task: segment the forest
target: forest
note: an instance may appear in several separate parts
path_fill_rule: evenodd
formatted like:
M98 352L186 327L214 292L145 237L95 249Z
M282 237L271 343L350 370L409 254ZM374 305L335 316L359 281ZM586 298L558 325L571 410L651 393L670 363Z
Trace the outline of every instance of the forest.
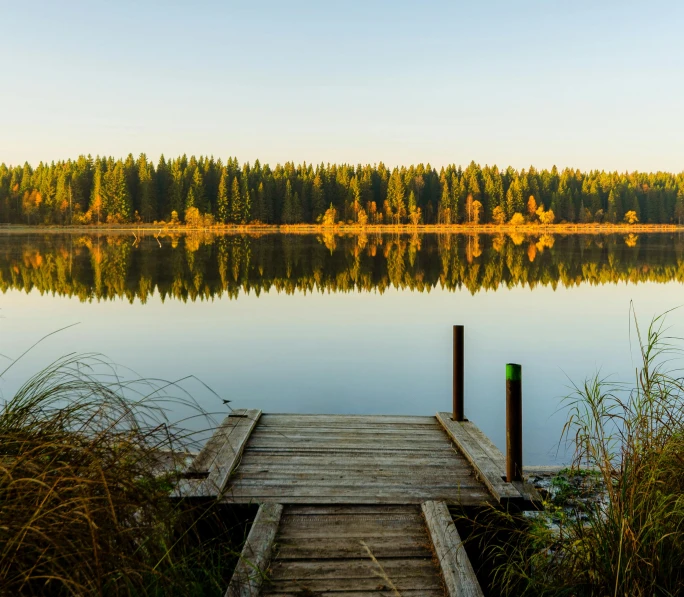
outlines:
M137 159L130 153L126 159L84 156L74 160L18 166L0 165L0 223L36 225L75 225L167 222L204 227L215 225L351 223L359 225L398 224L612 223L677 224L684 223L684 173L625 173L553 168L549 170L482 167L472 161L466 168L453 165L437 170L428 164L390 169L383 165L279 164L272 168L257 161L241 165L235 157L223 162L210 157L165 159L162 155L155 166L143 153Z
M537 235L521 234L425 234L297 235L289 234L243 235L205 234L153 236L31 233L0 235L0 292L12 289L77 297L82 301L123 299L145 303L151 296L180 301L210 300L222 296L237 298L241 293L284 292L383 292L392 288L422 292L438 288L454 291L466 288L470 293L516 286L573 287L582 284L597 284L684 281L684 234Z

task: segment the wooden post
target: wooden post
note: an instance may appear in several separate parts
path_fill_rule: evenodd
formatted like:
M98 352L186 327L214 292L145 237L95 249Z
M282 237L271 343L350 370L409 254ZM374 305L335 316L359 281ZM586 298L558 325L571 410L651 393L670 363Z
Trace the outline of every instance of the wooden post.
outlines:
M506 478L506 482L522 481L523 460L522 455L522 409L521 364L506 364Z
M464 326L460 325L453 325L453 414L452 419L455 421L465 421L464 412Z

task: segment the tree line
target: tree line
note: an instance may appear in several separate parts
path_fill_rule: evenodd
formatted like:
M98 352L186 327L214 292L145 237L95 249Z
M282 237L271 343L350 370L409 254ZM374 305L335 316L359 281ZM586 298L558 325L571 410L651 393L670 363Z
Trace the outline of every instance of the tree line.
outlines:
M624 221L657 224L684 223L684 173L626 173L553 168L549 170L484 167L472 162L465 168L453 165L437 170L428 164L390 169L382 163L375 165L298 164L289 162L272 168L259 162L240 164L235 157L224 162L210 157L184 156L168 160L162 155L155 166L143 153L137 159L130 153L126 159L84 156L74 160L18 166L0 165L0 223L64 224L183 222L191 225L240 224L354 223L359 224L495 224L532 222L549 223L620 223Z
M628 282L684 282L684 234L653 235L532 235L513 233L492 235L470 234L357 235L353 236L319 235L192 235L154 236L36 234L0 236L0 292L15 289L77 297L83 301L123 298L145 302L155 294L163 300L207 300L226 295L233 299L246 292L333 292L384 291L390 288L424 292L436 288L474 292L517 286L566 286Z

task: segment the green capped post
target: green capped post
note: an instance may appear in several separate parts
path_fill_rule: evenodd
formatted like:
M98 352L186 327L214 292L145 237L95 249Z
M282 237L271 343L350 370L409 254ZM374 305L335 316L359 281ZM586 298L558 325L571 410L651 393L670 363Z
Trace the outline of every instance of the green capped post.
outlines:
M508 363L506 367L506 482L523 481L522 435L522 370L521 365Z
M506 364L506 381L521 381L521 365L515 364Z

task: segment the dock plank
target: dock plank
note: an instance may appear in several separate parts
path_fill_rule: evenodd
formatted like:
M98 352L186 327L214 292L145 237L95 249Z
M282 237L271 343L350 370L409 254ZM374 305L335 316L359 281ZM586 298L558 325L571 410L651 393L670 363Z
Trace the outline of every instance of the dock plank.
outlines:
M259 595L264 579L264 572L270 563L273 545L282 514L283 508L281 504L265 504L260 507L251 528L247 539L225 595L225 597L254 597Z
M422 508L447 588L450 597L483 597L483 593L446 504L442 502L431 502L423 503Z
M184 498L197 497L214 497L221 493L230 475L239 461L250 435L254 429L261 415L261 410L252 410L242 409L233 411L225 419L189 467L188 471L195 475L205 475L199 478L182 480L177 489L177 494Z
M494 497L503 505L513 505L520 508L524 503L524 497L513 485L504 481L499 463L491 459L487 453L480 444L460 422L452 421L450 413L442 412L436 414L438 420L444 428L447 433L473 467Z
M263 594L270 597L309 594L349 597L353 595L371 597L389 595L396 597L395 589L404 596L445 597L444 586L439 566L431 550L430 539L419 506L397 506L389 507L348 505L344 506L299 506L287 505L284 511L276 538L273 560L268 572L269 583L263 587Z

